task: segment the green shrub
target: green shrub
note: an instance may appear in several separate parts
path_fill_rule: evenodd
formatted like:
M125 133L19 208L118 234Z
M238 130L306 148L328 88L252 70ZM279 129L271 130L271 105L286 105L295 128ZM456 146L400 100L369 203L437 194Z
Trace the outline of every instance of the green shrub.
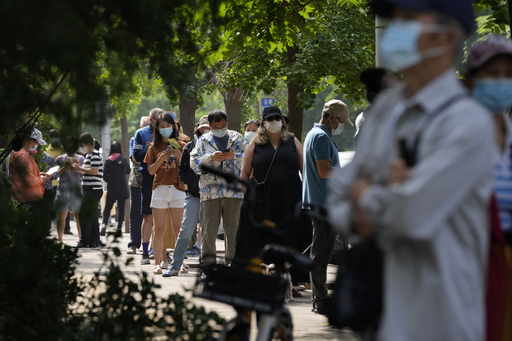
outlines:
M0 205L0 340L99 340L146 340L158 338L177 340L206 340L224 321L215 312L207 313L204 308L193 305L185 298L177 294L164 298L157 296L154 289L158 287L145 273L140 273L135 281L126 278L118 264L119 248L114 248L112 257L105 251L103 265L91 278L76 276L77 252L52 238L48 227L39 217L35 217L24 207L17 206L5 197L1 197Z

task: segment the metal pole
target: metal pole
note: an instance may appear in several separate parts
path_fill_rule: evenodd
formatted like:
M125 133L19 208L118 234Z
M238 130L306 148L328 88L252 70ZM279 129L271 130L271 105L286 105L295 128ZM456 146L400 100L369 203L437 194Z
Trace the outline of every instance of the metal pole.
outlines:
M382 63L379 54L379 48L381 39L385 29L389 21L389 19L376 16L375 19L375 55L376 67L381 67Z

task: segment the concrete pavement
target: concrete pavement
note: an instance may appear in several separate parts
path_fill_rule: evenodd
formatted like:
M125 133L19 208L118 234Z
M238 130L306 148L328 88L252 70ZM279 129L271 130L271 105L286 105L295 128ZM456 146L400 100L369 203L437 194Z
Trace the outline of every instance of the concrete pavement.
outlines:
M229 305L192 297L191 292L184 290L192 288L199 273L198 262L198 256L188 258L184 262L191 266L188 274L181 274L177 277L164 278L160 275L153 275L154 261L149 265L140 265L142 254L140 250L134 255L126 255L129 234L123 233L118 245L114 245L112 236L100 237L106 246L99 251L89 250L79 251L77 272L90 277L101 267L103 260L102 252L108 252L115 246L119 247L121 251L120 264L124 264L128 258L133 257L133 262L129 265L121 265L125 276L137 279L135 275L143 271L149 274L161 288L156 289L157 294L165 297L171 294L178 293L187 297L195 304L203 307L207 310L216 312L225 319L230 319L236 315L234 309ZM292 316L294 325L294 336L296 340L333 340L358 341L360 340L351 330L339 330L329 327L324 316L311 312L311 290L304 290L303 296L287 304ZM64 243L71 246L75 246L78 240L75 224L71 222L71 230L75 235L64 235ZM224 257L224 244L223 240L217 240L218 257ZM330 265L328 269L328 282L334 280L336 268ZM56 236L56 227L53 223L52 236ZM111 226L107 232L114 232L116 228ZM255 326L250 336L255 337Z

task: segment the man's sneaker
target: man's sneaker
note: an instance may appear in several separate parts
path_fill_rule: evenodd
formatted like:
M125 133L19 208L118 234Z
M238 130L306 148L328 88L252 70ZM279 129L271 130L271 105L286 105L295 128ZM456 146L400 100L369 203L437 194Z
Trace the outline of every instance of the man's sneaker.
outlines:
M133 246L129 248L128 249L126 252L126 254L136 254L136 248L137 247Z
M146 265L151 263L149 256L149 254L147 253L143 253L141 263L141 265Z
M177 269L170 267L172 268L170 268L165 272L161 275L164 277L178 276L179 275L179 271Z
M79 241L75 247L74 248L81 250L89 250L88 244L87 246L83 241Z
M187 256L195 256L200 254L201 253L201 249L195 245L191 247L186 253Z
M64 231L64 234L68 235L72 235L74 234L70 231Z

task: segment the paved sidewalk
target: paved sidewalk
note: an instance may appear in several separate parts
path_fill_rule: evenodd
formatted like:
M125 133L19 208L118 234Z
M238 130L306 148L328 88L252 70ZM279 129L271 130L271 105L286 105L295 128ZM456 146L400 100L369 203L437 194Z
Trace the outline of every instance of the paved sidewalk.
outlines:
M160 275L152 275L154 261L149 265L140 265L142 254L140 250L134 255L127 255L126 252L130 234L124 233L118 245L121 251L120 264L124 264L129 257L133 258L132 264L128 266L122 265L123 271L128 278L131 274L136 279L134 275L144 271L155 279L155 283L160 284L161 288L157 289L157 294L164 297L170 294L178 293L190 298L193 303L204 307L208 310L216 312L225 319L229 319L235 316L235 312L232 306L193 297L190 292L186 292L185 289L191 289L199 273L198 264L198 256L190 257L184 261L191 266L188 274L181 274L177 277L164 278ZM292 315L294 326L294 336L296 340L333 340L356 341L361 340L350 330L339 330L329 327L324 316L311 312L311 290L304 290L302 298L297 298L287 305ZM111 236L100 237L107 246L100 251L86 250L79 252L77 271L85 275L93 275L103 262L102 253L115 246ZM75 225L72 221L71 230L75 235L64 235L64 243L71 246L76 245L78 238ZM224 244L223 240L217 240L218 257L224 257ZM329 266L328 273L328 281L333 281L336 271L335 266ZM56 227L53 223L52 235L56 236ZM107 232L114 232L115 228L111 227ZM253 328L252 337L255 333Z

